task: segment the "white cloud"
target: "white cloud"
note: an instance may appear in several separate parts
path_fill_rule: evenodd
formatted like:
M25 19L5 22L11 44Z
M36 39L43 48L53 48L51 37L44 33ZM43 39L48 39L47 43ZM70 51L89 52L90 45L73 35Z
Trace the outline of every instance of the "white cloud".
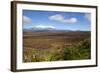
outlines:
M83 16L90 21L91 19L91 14L87 13Z
M63 15L59 14L55 14L57 15L53 15L48 18L51 20L52 20L65 23L72 23L70 24L75 23L79 20L76 19L78 18L72 17L68 19L65 19Z
M27 24L32 22L32 19L26 16L23 16L23 24Z
M63 22L68 23L76 23L78 20L77 19L73 17L73 18L68 19L64 20L63 21Z
M43 29L48 28L54 29L55 27L54 26L50 26L42 25L38 25L33 27L38 28L39 28Z
M50 20L61 21L65 18L61 15L59 14L55 14L57 15L53 15L49 17Z

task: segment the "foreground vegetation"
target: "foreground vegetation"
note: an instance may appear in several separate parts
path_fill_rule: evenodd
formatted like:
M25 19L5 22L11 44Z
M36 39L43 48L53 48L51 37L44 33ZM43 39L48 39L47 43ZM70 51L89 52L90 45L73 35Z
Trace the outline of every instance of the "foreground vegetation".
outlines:
M43 49L29 48L25 49L27 48L24 48L24 60L22 61L27 62L35 62L50 61L54 61L69 60L75 60L90 59L91 57L91 40L89 39L85 39L77 43L72 44L68 46L68 44L66 47L66 44L63 48L61 47L57 47L56 45L52 45L49 49Z

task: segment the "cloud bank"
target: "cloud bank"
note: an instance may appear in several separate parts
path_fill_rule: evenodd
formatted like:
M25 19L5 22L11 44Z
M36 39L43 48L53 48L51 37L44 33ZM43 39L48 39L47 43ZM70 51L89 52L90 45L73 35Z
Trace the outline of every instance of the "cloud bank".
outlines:
M77 18L73 17L69 18L70 19L65 19L63 15L59 14L57 14L55 15L54 15L47 17L51 20L60 22L64 23L68 23L72 24L77 22L78 21Z
M51 29L55 29L55 27L53 26L42 25L38 25L33 27L34 28L39 28L44 29L48 28Z
M91 19L91 14L90 13L86 13L84 16L86 19L90 21Z
M28 24L32 22L32 19L26 16L23 16L23 24Z

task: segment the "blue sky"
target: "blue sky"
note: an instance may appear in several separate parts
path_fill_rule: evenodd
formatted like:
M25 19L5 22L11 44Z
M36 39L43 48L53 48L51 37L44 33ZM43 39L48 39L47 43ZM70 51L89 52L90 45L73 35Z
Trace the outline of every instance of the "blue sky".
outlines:
M47 28L57 29L68 30L77 30L86 31L90 31L91 29L91 14L89 13L72 12L63 12L49 11L43 11L29 10L23 10L23 29L38 28L44 28L42 29Z

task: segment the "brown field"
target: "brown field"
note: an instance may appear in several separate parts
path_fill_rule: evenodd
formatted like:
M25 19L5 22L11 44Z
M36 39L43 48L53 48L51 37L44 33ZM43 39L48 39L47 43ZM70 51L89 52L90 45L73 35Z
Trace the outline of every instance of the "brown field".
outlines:
M32 62L34 61L30 61L30 54L32 57L32 58L37 56L32 56L36 54L34 53L31 54L30 52L32 49L37 49L35 50L42 51L40 50L44 51L42 50L46 51L45 50L53 48L54 49L63 49L72 45L78 43L87 39L91 40L90 39L90 37L91 35L89 31L85 32L86 31L82 32L84 31L72 31L68 32L23 32L23 45L24 49L23 47L24 50L23 57L24 55L23 60L25 62ZM38 53L41 55L41 52ZM46 60L42 60L40 61L44 61Z

